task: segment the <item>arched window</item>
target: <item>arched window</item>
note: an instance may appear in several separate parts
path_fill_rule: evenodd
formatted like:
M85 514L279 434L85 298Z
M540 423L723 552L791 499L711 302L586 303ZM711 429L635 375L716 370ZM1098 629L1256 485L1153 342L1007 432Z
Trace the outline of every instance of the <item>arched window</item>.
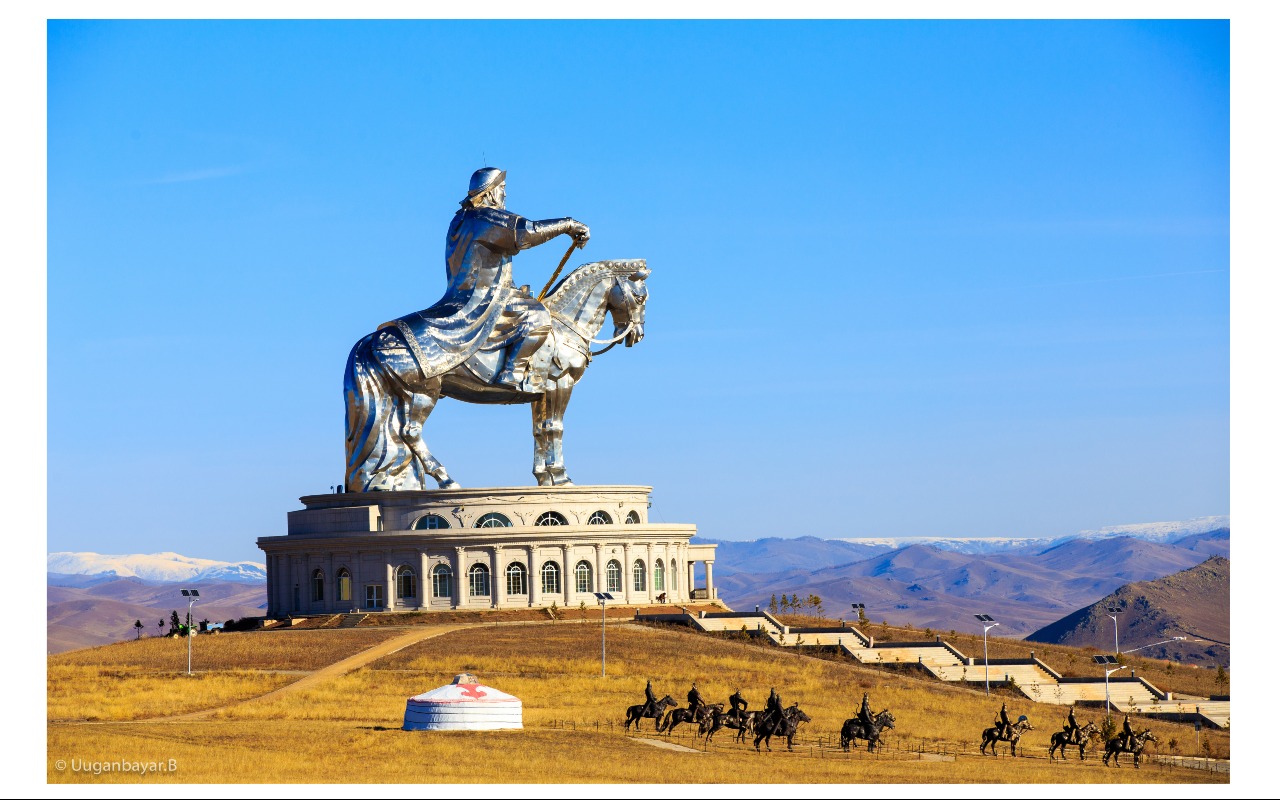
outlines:
M653 585L654 590L660 592L665 591L665 572L663 563L660 559L655 562L654 569Z
M449 523L444 517L434 514L427 514L417 520L413 526L415 530L427 530L446 529L451 527Z
M396 571L397 599L415 599L417 596L417 579L416 574L410 566L402 565Z
M468 571L470 596L475 597L486 597L490 596L490 574L488 568L482 564L475 564Z
M633 565L633 590L639 592L644 592L646 588L645 563L641 560L636 560Z
M589 563L585 561L581 561L575 567L575 583L576 591L582 593L591 592L595 591L592 584L592 569Z
M506 568L507 595L528 595L528 590L527 571L523 564L519 563L512 563Z
M562 591L560 579L560 568L556 562L548 561L541 567L542 585L542 593L547 594L557 594Z
M670 588L672 591L679 592L681 583L678 572L676 560L674 558L670 560L670 572L671 578L670 583L672 584Z
M554 511L547 511L540 515L535 521L535 525L540 526L553 526L568 525L567 519L561 514Z
M338 601L350 602L352 598L351 574L346 568L342 568L337 572L338 588Z
M625 520L625 524L640 524L640 517L636 511L633 510L628 512Z
M488 513L480 517L476 522L474 527L479 528L488 528L511 527L512 525L509 519L505 516L499 513Z
M313 571L312 580L312 601L318 602L324 600L324 574L322 570L317 569Z
M613 521L609 514L603 510L598 510L593 512L588 521L588 525L612 525Z
M619 562L615 560L610 560L606 566L606 588L603 590L610 593L617 592L622 592L623 581L622 580L622 568Z
M432 596L435 598L451 598L453 594L452 581L452 572L450 566L443 564L439 564L432 569Z

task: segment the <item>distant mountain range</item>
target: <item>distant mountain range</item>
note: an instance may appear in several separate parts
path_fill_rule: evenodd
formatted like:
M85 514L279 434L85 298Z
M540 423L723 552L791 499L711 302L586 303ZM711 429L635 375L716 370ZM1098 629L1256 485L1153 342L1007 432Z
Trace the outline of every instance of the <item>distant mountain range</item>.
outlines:
M975 613L989 614L1001 622L1001 636L1026 635L1110 594L1124 584L1163 577L1196 565L1213 555L1230 556L1229 527L1210 527L1227 519L1211 516L1187 522L1124 526L1047 539L947 539L827 540L810 537L742 542L718 541L714 573L720 597L732 607L768 606L772 595L819 596L827 614L835 617L850 616L850 602L862 602L871 620L933 628L939 631L973 629Z
M1104 652L1114 650L1118 637L1120 650L1125 651L1140 643L1158 643L1179 636L1186 637L1186 642L1171 642L1141 649L1140 655L1156 658L1178 657L1185 660L1228 665L1230 658L1230 562L1225 558L1214 556L1200 564L1156 580L1126 584L1111 594L1027 636L1027 640L1076 646L1093 646ZM1114 624L1108 611L1109 607L1122 608Z
M68 575L134 577L152 581L179 582L208 581L225 581L249 583L266 582L265 564L250 561L228 562L188 557L170 552L151 554L109 555L87 552L60 552L48 554L47 572Z

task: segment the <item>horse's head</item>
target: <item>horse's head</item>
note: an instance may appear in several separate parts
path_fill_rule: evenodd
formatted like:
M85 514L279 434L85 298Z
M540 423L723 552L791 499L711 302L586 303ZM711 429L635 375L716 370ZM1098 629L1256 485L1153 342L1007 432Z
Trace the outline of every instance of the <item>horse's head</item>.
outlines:
M664 705L673 706L678 703L669 695L665 695L659 702L658 700L658 705Z
M799 708L797 704L787 709L787 715L797 723L802 722L809 722L813 720L804 711Z
M895 720L894 716L887 710L880 713L877 717L877 722L882 726L889 729L894 729Z
M625 344L628 348L644 339L645 306L647 299L647 287L645 282L650 273L647 267L643 267L628 276L619 276L607 296L608 307L613 319L615 338L626 331Z

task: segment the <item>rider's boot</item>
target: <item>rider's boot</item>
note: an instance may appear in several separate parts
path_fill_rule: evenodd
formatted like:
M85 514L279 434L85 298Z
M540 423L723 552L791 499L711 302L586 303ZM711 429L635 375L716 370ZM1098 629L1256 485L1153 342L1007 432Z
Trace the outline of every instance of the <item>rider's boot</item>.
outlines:
M517 391L534 393L542 390L545 380L544 376L529 372L530 363L535 353L542 345L547 335L536 331L514 343L507 348L504 366L494 378L494 383Z

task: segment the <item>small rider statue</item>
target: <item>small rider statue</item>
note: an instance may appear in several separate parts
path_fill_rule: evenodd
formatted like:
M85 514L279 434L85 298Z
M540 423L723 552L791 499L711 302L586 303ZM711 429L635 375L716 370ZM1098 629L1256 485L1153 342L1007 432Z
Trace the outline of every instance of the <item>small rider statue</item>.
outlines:
M735 688L735 692L729 697L730 715L739 719L745 717L748 705L744 698L741 695L740 688Z
M1121 743L1125 750L1132 751L1136 743L1136 736L1130 724L1129 714L1126 714L1123 721L1121 737Z
M657 710L656 699L655 694L652 688L651 680L648 680L645 689L645 695L646 699L641 716L646 717L656 716Z
M690 715L696 719L697 712L705 704L701 695L694 681L687 697L689 704L689 709Z
M864 692L860 708L857 715L859 720L865 727L868 732L872 730L874 720L869 703L869 697L868 693Z
M1081 729L1074 715L1074 705L1071 705L1068 716L1063 726L1064 731L1068 734L1068 741L1073 744L1079 744Z
M1006 703L1003 703L996 720L997 736L1003 739L1008 738L1012 724L1009 720Z
M765 713L763 721L765 730L776 728L777 723L782 720L783 710L782 701L773 687L771 687L770 694L766 702Z

